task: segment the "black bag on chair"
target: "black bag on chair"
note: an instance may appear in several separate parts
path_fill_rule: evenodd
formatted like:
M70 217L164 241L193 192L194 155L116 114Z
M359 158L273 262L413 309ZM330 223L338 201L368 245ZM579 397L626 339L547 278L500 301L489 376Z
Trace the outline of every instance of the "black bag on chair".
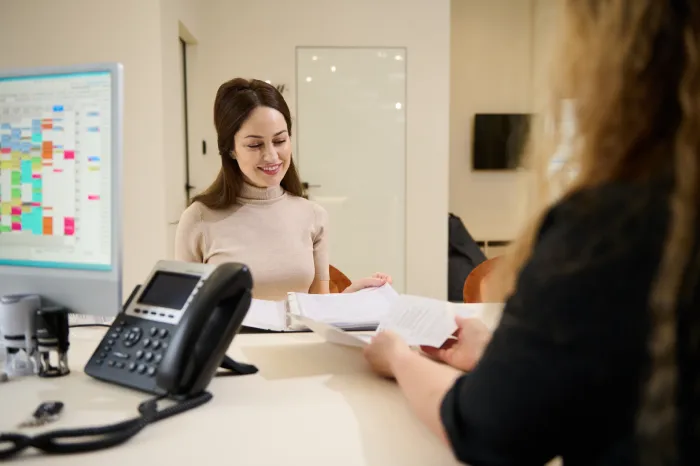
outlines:
M451 302L463 302L463 288L467 277L472 270L487 258L471 236L459 217L449 212L448 249L448 300Z

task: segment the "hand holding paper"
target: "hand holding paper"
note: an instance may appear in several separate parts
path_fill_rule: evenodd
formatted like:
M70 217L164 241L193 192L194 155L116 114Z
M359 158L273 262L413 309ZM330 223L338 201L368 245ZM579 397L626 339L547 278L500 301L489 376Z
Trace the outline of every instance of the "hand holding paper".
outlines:
M438 348L457 330L452 303L426 298L404 295L393 297L393 301L378 325L377 332L389 330L395 333L410 346L430 346ZM355 346L363 346L370 342L366 334L359 337L355 334L350 334L314 316L297 316L294 319L323 337L327 341L334 343ZM470 310L462 310L462 314L468 315ZM358 313L363 312L358 308ZM367 306L372 302L366 302Z
M394 369L397 362L405 359L402 355L409 357L411 351L407 342L421 340L426 342L431 338L434 342L421 347L427 353L455 368L464 371L472 370L480 359L492 333L477 316L468 318L456 317L450 312L440 311L440 307L447 307L450 303L441 303L433 300L411 299L410 306L402 305L391 316L394 320L383 326L385 330L374 338L364 351L365 357L375 372L386 377L394 377ZM449 337L442 339L446 329L457 326L456 339ZM451 324L436 317L440 315L450 318Z
M345 296L295 294L295 299L302 308L304 313L293 313L289 316L299 326L308 328L329 342L349 346L363 347L369 344L373 334L348 333L338 327L347 329L357 328L357 324L379 319L377 332L390 331L408 346L420 346L429 354L453 366L467 370L478 360L490 336L493 318L484 319L486 314L498 317L502 304L470 304L454 303L428 298L398 294L388 284L383 287L364 290ZM257 321L262 321L270 327L275 315L283 311L276 311L274 305L269 305L265 314L258 313Z
M480 359L491 337L491 332L485 324L478 318L470 318L456 317L457 330L455 333L456 338L447 339L440 347L428 346L422 346L422 349L426 354L451 366L466 372L472 370Z
M433 299L413 296L401 295L395 302L390 312L380 323L378 331L390 330L397 334L410 346L426 346L439 347L458 329L453 316L449 309L449 303Z
M385 377L394 378L394 364L402 359L402 355L408 356L415 353L405 342L402 338L395 333L390 331L383 331L374 337L369 345L363 351L365 358L374 372Z

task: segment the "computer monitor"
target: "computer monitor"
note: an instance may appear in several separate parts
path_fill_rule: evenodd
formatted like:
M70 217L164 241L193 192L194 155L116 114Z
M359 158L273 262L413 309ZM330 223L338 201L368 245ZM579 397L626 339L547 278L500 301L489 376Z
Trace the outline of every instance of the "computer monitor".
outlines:
M38 294L46 306L61 306L73 313L100 316L115 316L120 309L122 297L122 265L121 244L122 232L121 184L123 89L121 64L96 64L64 67L0 70L0 296L11 294Z

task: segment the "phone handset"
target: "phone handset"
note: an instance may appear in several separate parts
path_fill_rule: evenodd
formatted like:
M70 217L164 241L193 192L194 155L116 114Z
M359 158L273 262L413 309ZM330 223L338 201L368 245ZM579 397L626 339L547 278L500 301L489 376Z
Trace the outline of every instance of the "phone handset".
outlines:
M74 453L100 450L121 444L135 435L147 425L197 407L212 399L212 394L205 390L215 375L255 374L257 367L231 361L225 354L235 334L240 328L251 303L252 277L247 267L241 264L229 263L216 266L168 261L160 261L143 287L136 289L85 368L86 374L105 381L150 392L159 395L140 404L138 417L112 425L51 431L32 437L20 434L0 434L0 461L13 457L30 446L47 453ZM152 351L162 350L168 344L154 381L148 368L142 364L127 367L118 363L107 364L102 359L107 347L113 348L122 357L134 353L136 360L149 354L152 362L157 362ZM157 404L159 400L170 397L180 402L159 411ZM230 371L217 374L218 366ZM168 329L173 331L169 339Z
M157 385L173 397L185 398L194 396L204 391L224 359L225 353L235 334L240 328L251 303L252 278L248 270L238 264L226 263L218 266L208 277L190 303L170 341L170 346L163 359L156 380Z

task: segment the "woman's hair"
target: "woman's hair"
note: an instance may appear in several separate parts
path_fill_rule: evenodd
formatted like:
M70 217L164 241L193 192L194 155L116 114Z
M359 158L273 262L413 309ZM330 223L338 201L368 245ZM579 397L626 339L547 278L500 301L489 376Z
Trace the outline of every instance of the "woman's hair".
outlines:
M612 181L649 179L671 168L674 174L669 209L671 215L662 257L650 295L651 325L648 345L651 362L649 377L643 390L637 424L641 460L647 464L667 464L676 457L676 389L678 368L676 362L676 311L680 298L681 287L688 268L697 265L694 256L700 189L700 3L696 0L566 0L563 12L564 35L554 62L557 66L551 89L551 112L553 123L545 134L533 135L528 146L529 160L540 164L539 182L548 183L543 171L561 134L559 114L563 100L573 100L576 128L569 162L579 173L568 186L566 194ZM504 300L513 292L518 273L531 252L534 239L546 209L546 204L500 263L489 285L502 287L492 298ZM540 192L544 203L551 203L551 193L544 189Z
M214 107L214 122L217 133L218 150L221 157L221 168L214 182L203 192L193 198L191 202L199 202L214 210L225 209L235 204L244 180L243 175L237 161L233 158L234 144L234 137L253 110L259 107L268 107L279 111L286 121L288 134L292 136L292 123L290 111L283 97L275 87L263 81L236 78L222 84L217 91ZM281 186L292 195L302 196L303 188L292 158L289 167L281 182Z

